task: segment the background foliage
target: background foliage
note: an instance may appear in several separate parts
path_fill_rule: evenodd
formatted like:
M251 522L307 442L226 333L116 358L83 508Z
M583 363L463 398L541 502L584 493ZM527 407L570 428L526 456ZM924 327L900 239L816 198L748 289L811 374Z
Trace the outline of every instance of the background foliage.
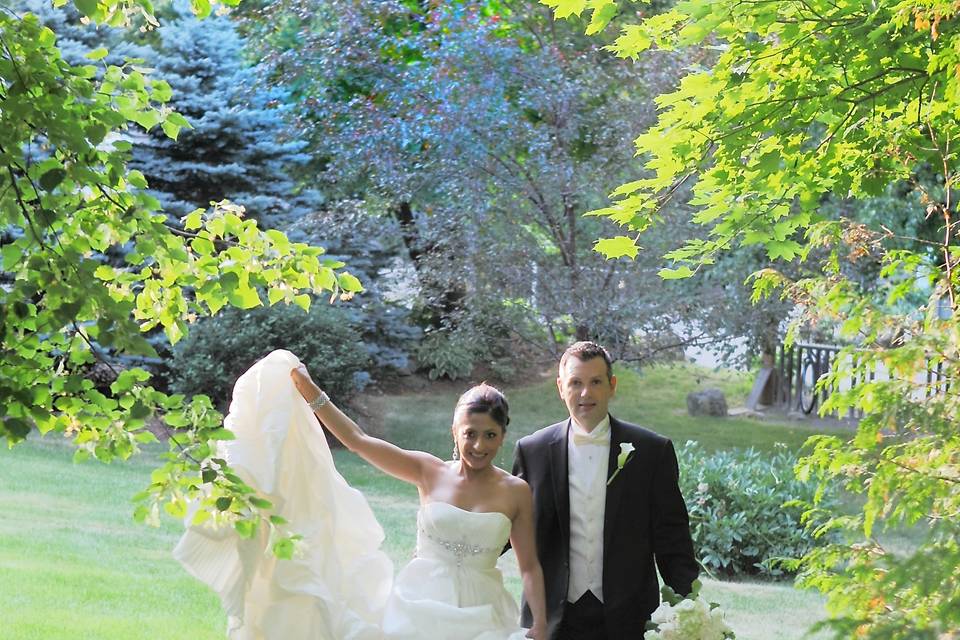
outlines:
M876 2L811 0L765 3L689 0L668 11L622 25L611 50L624 57L636 57L653 46L663 52L696 45L712 49L714 56L684 76L677 90L658 97L659 121L634 141L643 160L636 179L615 190L611 204L596 212L623 225L627 234L597 245L609 256L634 254L639 235L660 219L666 203L688 189L693 220L707 232L665 255L672 264L660 273L665 278L683 278L708 269L722 255L762 248L770 260L792 266L758 271L754 283L756 298L778 291L802 310L787 338L795 337L804 326L825 326L849 344L821 385L835 391L822 411L857 409L866 413L855 438L815 437L796 470L802 479L815 479L822 489L838 484L862 498L862 509L854 515L837 512L816 492L803 518L817 535L840 534L837 542L812 550L789 566L799 572L800 585L819 587L829 598L829 627L838 638L935 638L956 636L960 626L960 443L955 426L960 418L958 310L957 179L959 7L948 1L885 0ZM560 17L589 11L589 30L601 31L619 6L607 0L547 0ZM924 540L906 549L887 548L877 537L881 532L920 525ZM881 212L893 209L906 217L889 220Z
M166 6L163 25L142 35L139 31L127 31L120 53L140 57L154 70L151 76L169 83L172 93L168 105L192 123L174 141L157 129L135 138L131 167L143 172L150 186L149 193L158 198L165 213L177 219L195 209L225 198L244 206L248 216L266 226L279 227L283 221L294 220L319 208L323 200L319 192L299 184L292 175L309 162L305 143L289 119L291 95L283 86L263 83L261 67L248 59L246 40L238 33L233 19L224 15L198 19L183 0Z
M130 456L155 438L145 425L155 415L177 432L149 487L139 495L138 519L154 521L162 508L175 517L184 516L188 498L202 499L197 521L212 517L233 523L242 534L250 536L264 523L271 504L257 497L223 462L210 458L217 440L230 437L206 397L169 396L149 385L150 373L137 366L116 372L115 382L101 392L84 374L95 361L112 366L119 356L157 356L143 334L159 327L173 344L184 336L192 319L213 314L228 305L244 308L281 302L309 307L311 292L353 293L360 283L320 249L289 241L281 232L261 229L240 207L224 202L177 220L161 212L142 172L128 168L132 137L159 127L172 140L190 123L165 104L173 96L170 84L132 62L110 63L104 46L87 52L84 64L71 64L62 55L55 35L34 13L0 8L0 223L3 232L0 274L0 406L4 407L0 435L13 445L34 430L64 432L78 445L77 458L92 456L104 461ZM77 0L73 6L91 22L120 26L134 19L155 23L149 3ZM210 13L209 4L195 3L198 14Z
M364 288L362 295L337 303L349 319L350 325L360 332L363 346L371 360L372 378L381 380L396 374L408 374L415 368L411 356L423 333L411 316L416 290L409 266L402 256L402 241L395 221L366 202L353 199L341 200L329 200L321 210L285 222L281 227L291 239L325 247L328 254L348 263L352 273L362 281Z
M838 637L935 637L960 628L958 376L956 155L958 84L957 6L943 0L810 0L770 3L688 0L675 5L585 0L549 0L559 16L585 16L559 24L532 2L250 2L236 19L219 16L199 22L180 4L77 0L59 8L31 0L0 11L0 351L0 435L15 443L35 429L66 433L77 446L77 457L125 458L153 439L146 422L158 419L177 434L141 499L137 518L155 521L161 509L180 517L187 498L203 493L210 514L252 536L270 509L211 455L217 439L230 438L208 398L167 395L142 365L182 339L192 324L229 306L251 310L262 331L278 325L337 366L340 383L422 367L435 376L469 376L479 363L507 375L511 362L554 353L573 338L599 338L624 360L648 361L694 342L750 335L758 351L770 352L791 309L798 313L788 338L812 327L849 345L822 384L838 390L823 410L864 410L857 436L816 438L798 468L805 502L807 532L784 546L803 556L787 568L829 595ZM230 360L201 334L179 351L184 374L224 382L244 354ZM885 530L918 525L925 537L910 549L888 549L879 539ZM203 324L213 337L249 336L240 311ZM711 523L744 501L731 493L699 497ZM862 511L841 513L825 491L836 483L862 497ZM314 293L341 298L340 305L294 319L291 303L308 309ZM718 550L737 527L703 528ZM94 363L114 370L100 388L87 378ZM748 273L761 308L746 310ZM195 0L190 10L203 18L217 7ZM359 336L363 347L319 352Z
M686 61L682 56L639 66L618 60L573 27L552 22L546 9L531 2L328 2L321 4L289 0L244 10L245 26L271 70L271 80L290 86L323 191L332 197L358 197L395 222L416 287L412 316L425 331L420 360L434 375L465 375L476 362L498 361L521 344L539 357L554 355L576 337L603 340L618 357L638 361L662 358L684 344L715 340L722 333L717 317L742 317L739 305L724 306L730 292L719 284L664 287L653 278L660 265L656 259L605 261L590 249L595 237L610 226L579 214L602 203L606 194L630 174L629 132L651 123L654 95L672 86ZM669 236L686 236L695 227L681 223L650 243L665 248ZM742 281L750 271L739 269L735 281Z
M370 381L369 357L356 327L352 325L346 312L336 307L314 304L307 314L297 307L258 308L249 310L228 309L214 317L197 322L187 337L175 346L172 366L175 373L174 391L185 394L201 393L215 399L221 409L226 409L236 379L258 360L275 349L286 349L297 355L301 360L313 364L313 378L337 403L343 403Z
M830 536L816 536L802 524L803 502L812 501L819 485L811 480L798 480L792 471L798 457L784 445L770 451L729 449L708 454L697 442L689 441L676 449L681 471L681 491L686 499L697 556L706 571L713 576L756 575L771 577L784 575L776 559L799 557L830 541ZM839 506L835 490L822 497L823 509L835 509Z

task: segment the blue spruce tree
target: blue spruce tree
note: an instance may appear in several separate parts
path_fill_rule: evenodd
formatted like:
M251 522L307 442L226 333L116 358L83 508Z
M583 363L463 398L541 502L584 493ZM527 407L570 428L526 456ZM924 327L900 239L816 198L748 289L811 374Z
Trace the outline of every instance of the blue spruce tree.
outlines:
M246 207L247 215L270 227L288 223L317 208L322 200L316 191L300 188L290 174L309 160L303 151L306 143L299 140L286 118L289 104L285 90L263 86L259 67L247 61L243 39L228 16L215 16L199 21L186 9L175 5L176 17L166 21L146 46L135 49L154 70L152 77L166 79L173 91L170 107L187 117L193 129L183 129L175 142L156 129L136 140L132 165L145 174L152 194L159 199L165 212L176 218L225 198Z

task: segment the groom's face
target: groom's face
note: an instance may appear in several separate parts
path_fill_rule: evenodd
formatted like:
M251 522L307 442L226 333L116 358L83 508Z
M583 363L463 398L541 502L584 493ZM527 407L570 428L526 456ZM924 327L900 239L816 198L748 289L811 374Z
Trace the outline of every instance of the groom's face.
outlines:
M607 414L609 401L614 396L616 387L616 377L611 375L608 379L606 363L600 356L584 361L576 357L568 357L561 368L557 380L558 389L571 417L576 420L579 425L588 430L592 430Z

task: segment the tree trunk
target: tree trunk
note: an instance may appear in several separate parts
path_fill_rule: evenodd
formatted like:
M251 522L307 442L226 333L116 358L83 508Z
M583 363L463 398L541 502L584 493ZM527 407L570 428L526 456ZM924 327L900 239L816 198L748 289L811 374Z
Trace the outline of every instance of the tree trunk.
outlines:
M434 329L455 329L458 322L458 312L462 309L466 294L465 285L442 276L455 272L456 268L453 264L446 274L431 273L431 270L425 267L425 260L434 249L433 245L422 241L414 216L410 202L404 201L392 208L391 213L399 223L404 246L417 274L418 279L423 289L424 302L428 312L427 324Z

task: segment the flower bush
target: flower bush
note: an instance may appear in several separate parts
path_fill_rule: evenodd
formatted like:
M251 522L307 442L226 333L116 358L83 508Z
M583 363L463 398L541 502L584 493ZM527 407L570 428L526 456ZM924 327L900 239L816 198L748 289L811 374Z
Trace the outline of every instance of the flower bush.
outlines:
M802 507L793 501L811 501L817 489L815 481L798 481L793 470L797 457L781 445L774 453L745 450L722 451L709 454L697 443L689 441L677 449L681 475L680 485L687 504L697 556L705 570L710 574L780 576L786 572L775 560L779 558L799 558L817 545L823 545L833 538L828 534L816 539L801 521ZM823 499L836 507L836 495L826 494Z

